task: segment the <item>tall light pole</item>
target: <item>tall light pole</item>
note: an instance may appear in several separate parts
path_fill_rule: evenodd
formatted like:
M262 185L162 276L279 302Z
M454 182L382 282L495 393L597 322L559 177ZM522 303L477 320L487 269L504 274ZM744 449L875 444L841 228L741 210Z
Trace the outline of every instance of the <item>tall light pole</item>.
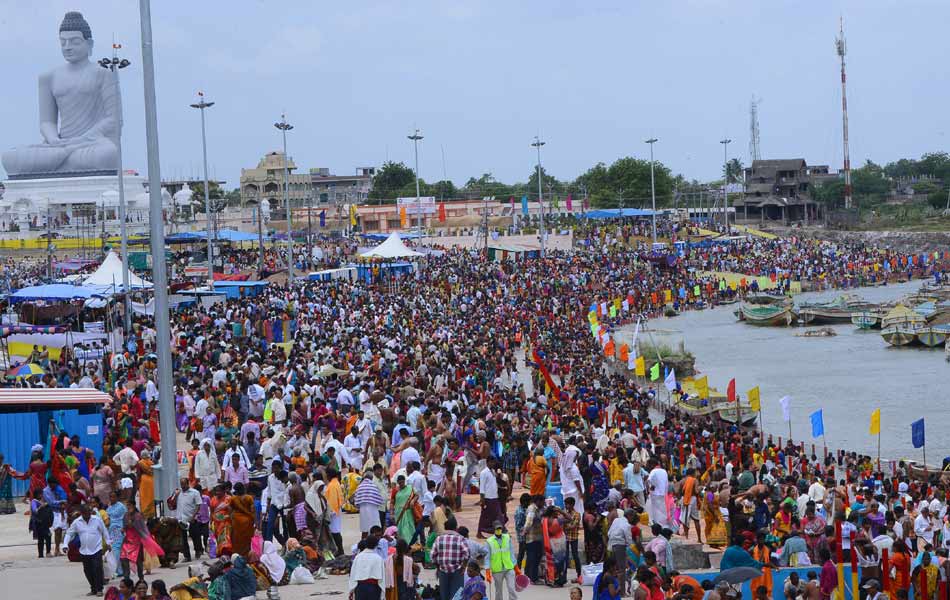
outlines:
M289 159L287 153L287 148L286 135L287 131L292 130L293 126L287 122L284 113L281 120L273 125L281 131L283 139L284 169L285 180L284 185L284 197L286 209L287 229L288 271L288 286L292 286L293 278L293 251L292 228L291 222L292 216L289 198Z
M535 136L534 141L531 146L536 148L537 154L537 168L538 190L538 198L540 210L540 248L541 258L545 258L545 239L544 212L542 182L541 156L540 151L545 142L540 140L539 136Z
M731 226L729 221L728 208L728 174L729 170L728 165L728 150L727 152L728 145L732 140L727 138L720 141L724 149L724 178L723 189L724 211L724 217L727 235L731 233Z
M126 206L124 188L123 166L121 133L123 122L121 107L121 88L119 78L119 70L131 65L128 59L119 59L117 52L121 45L113 43L113 58L104 58L97 62L102 67L108 69L113 73L116 96L119 100L119 105L117 145L117 179L119 199L118 215L120 220L120 247L122 267L122 280L124 296L123 304L124 310L124 339L128 339L131 334L131 317L128 256L128 243L126 216ZM105 214L103 210L103 224L105 219Z
M419 129L415 129L414 134L406 137L414 142L415 168L415 180L417 207L417 226L418 232L421 237L422 221L422 213L420 191L420 185L418 165L418 142L424 138L420 133Z
M651 183L652 211L653 211L652 220L652 231L653 243L657 244L656 215L655 179L654 174L654 144L659 140L656 138L651 138L645 141L650 147L650 161Z
M157 498L166 499L178 486L178 475L176 446L175 399L172 393L172 370L168 300L168 285L166 264L157 115L156 93L150 8L150 0L139 0L144 90L149 187L149 212L150 246L153 267L154 315L156 338L157 369L156 374L159 392L159 406L161 441L161 462L158 471Z
M203 92L198 91L199 102L189 105L193 108L200 110L201 120L204 178L204 195L206 214L206 229L208 264L208 286L212 292L214 288L213 267L212 259L213 253L213 237L211 221L211 210L209 188L207 157L206 132L205 123L205 109L214 105L214 102L209 102L205 101Z

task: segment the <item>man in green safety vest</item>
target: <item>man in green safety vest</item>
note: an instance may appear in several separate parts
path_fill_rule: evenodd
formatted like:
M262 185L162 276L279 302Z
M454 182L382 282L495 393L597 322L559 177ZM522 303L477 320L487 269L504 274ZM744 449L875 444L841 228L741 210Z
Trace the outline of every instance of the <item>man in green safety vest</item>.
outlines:
M515 554L510 536L504 531L503 524L499 521L494 521L494 534L487 539L491 572L495 590L495 600L504 600L503 591L507 586L508 600L517 600L515 585Z

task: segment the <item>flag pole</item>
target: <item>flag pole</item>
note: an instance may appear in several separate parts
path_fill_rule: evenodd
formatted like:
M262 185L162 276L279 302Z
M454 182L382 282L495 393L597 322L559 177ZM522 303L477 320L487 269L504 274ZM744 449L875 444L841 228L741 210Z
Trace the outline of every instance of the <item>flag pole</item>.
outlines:
M761 400L759 400L759 405L758 416L760 431L760 446L764 448L764 423L762 419Z
M880 473L881 467L880 462L880 458L881 450L880 452L881 442L881 438L880 427L878 432L877 447L877 469Z

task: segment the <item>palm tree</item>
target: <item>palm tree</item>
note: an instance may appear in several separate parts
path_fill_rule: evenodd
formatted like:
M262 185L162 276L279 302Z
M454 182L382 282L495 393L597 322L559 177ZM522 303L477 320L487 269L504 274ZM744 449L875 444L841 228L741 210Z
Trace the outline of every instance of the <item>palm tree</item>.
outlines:
M723 168L723 173L727 183L734 183L742 181L744 169L741 159L737 158L734 158L729 160Z

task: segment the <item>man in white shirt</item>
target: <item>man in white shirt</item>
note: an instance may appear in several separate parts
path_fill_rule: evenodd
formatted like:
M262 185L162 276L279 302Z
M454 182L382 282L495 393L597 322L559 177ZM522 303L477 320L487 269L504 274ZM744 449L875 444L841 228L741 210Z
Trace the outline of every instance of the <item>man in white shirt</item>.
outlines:
M921 507L918 515L914 521L914 531L917 537L924 540L928 544L933 544L934 528L933 522L931 518L929 506L925 503ZM924 546L918 542L918 549L922 551Z
M80 508L81 516L73 521L67 530L61 549L64 554L68 552L68 546L73 539L78 537L80 544L79 550L83 565L84 574L90 586L90 596L101 596L103 592L104 580L102 557L103 544L108 544L109 536L104 524L98 515L93 515L89 505L83 504Z
M375 536L370 536L361 542L363 549L352 560L350 571L348 588L351 595L355 598L380 598L384 589L385 577L384 561L377 552L378 540Z
M419 470L419 462L410 462L406 467L406 485L412 487L417 497L421 499L425 495L427 488L427 481L426 479Z
M494 532L494 522L505 520L505 516L501 508L498 492L498 486L495 471L497 467L497 459L493 457L488 459L487 468L483 469L478 477L481 510L478 525L477 538L491 536Z
M349 407L353 406L355 402L353 395L346 387L342 387L337 394L337 400L338 410L344 414L349 413Z
M650 517L651 523L656 523L663 527L671 527L666 505L666 496L668 489L669 482L668 473L659 464L655 459L652 459L649 464L652 468L648 476L648 482L650 486L650 494L648 508L648 513Z
M357 472L361 472L364 459L363 452L363 443L359 435L359 430L354 426L344 440L343 444L346 452L345 458L350 468Z
M263 540L270 541L276 536L279 542L283 544L287 538L281 532L284 513L289 504L289 495L287 483L287 473L282 470L282 464L279 460L275 460L272 465L272 473L268 476L267 485L268 501L266 509L266 518L262 534Z
M817 476L808 489L808 495L809 499L815 502L816 506L822 504L826 494L826 489Z
M237 455L240 461L240 465L249 470L253 464L249 458L244 448L240 445L240 441L238 437L232 437L229 448L225 452L222 461L223 465L228 466L232 464L231 459L232 455Z
M123 474L132 474L135 470L135 468L139 461L139 458L136 452L131 448L131 440L126 442L126 446L114 456L114 460L120 467Z

